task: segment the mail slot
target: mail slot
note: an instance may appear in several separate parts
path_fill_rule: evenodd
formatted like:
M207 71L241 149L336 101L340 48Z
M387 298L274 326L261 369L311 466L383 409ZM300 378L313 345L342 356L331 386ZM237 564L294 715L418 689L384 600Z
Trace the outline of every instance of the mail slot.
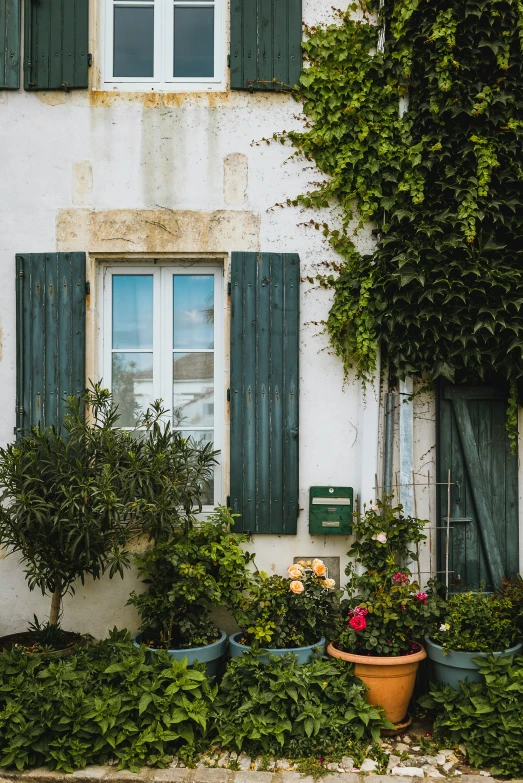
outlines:
M309 532L313 535L349 535L352 531L351 523L353 510L353 487L321 486L310 487L309 520Z

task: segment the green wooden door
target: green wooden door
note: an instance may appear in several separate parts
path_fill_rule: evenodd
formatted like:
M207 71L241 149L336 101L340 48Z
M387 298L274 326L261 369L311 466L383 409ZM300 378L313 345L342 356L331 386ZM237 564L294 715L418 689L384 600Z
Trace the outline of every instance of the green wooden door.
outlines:
M518 573L519 565L518 477L518 455L511 456L505 425L507 398L505 393L491 386L460 386L445 384L440 387L438 411L437 448L438 482L446 482L449 468L451 472L449 553L450 591L464 588L477 589L483 581L486 590L492 590L499 584L503 576L512 577ZM447 514L447 485L438 484L438 524L445 527ZM446 531L441 528L438 532L438 571L445 571L445 549ZM446 574L440 573L442 582Z

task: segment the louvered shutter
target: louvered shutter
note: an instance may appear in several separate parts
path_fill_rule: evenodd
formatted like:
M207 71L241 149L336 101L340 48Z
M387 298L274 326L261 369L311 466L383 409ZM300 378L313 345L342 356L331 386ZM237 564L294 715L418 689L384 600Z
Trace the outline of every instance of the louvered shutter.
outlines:
M18 89L20 85L20 50L21 32L20 9L20 0L0 0L0 49L0 89Z
M26 90L76 89L88 87L88 10L89 0L24 0L24 86Z
M231 0L231 32L230 77L232 89L279 90L294 86L298 82L302 67L301 41L302 37L302 0Z
M85 308L86 286L86 255L78 253L17 254L17 432L27 431L34 426L60 426L64 420L65 408L64 398L82 393L85 389Z
M296 534L298 510L299 342L299 256L295 254L257 253L233 253L231 273L231 368L230 504L234 513L239 513L238 528L253 533Z

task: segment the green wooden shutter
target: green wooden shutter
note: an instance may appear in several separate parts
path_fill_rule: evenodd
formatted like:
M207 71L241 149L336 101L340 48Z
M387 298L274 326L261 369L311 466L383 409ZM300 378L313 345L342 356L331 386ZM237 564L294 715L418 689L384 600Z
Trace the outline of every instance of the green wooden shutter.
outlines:
M438 571L444 572L445 560L448 470L451 470L449 558L450 582L451 591L465 588L478 589L483 581L487 590L495 590L503 576L512 577L519 572L518 455L511 456L506 429L507 393L492 386L463 386L443 383L438 396L437 436L438 526ZM440 580L444 581L444 573L440 573Z
M34 426L60 426L64 418L66 396L81 394L85 389L85 328L86 260L85 253L17 254L17 432L27 431Z
M20 0L0 0L0 44L2 48L0 52L0 89L18 89L20 85L20 51L21 31L20 8Z
M25 51L24 56L24 86L26 90L74 89L88 87L88 8L89 0L24 0Z
M302 68L301 42L302 38L302 0L231 0L231 32L230 77L232 89L281 90L282 84L291 87L297 84Z
M231 369L230 504L234 513L239 513L238 528L254 533L296 534L298 510L299 334L299 256L295 254L255 253L232 253L231 280Z

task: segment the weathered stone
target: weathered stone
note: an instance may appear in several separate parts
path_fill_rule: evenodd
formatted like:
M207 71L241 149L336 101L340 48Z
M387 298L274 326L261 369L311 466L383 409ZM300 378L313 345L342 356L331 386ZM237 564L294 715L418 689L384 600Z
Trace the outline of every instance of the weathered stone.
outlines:
M435 766L431 765L425 765L424 764L423 769L428 777L435 778L444 778L444 777Z
M193 770L184 768L173 768L153 770L150 779L151 783L180 783L184 781L188 781L192 778Z
M46 781L54 781L59 780L64 777L64 773L59 771L52 771L47 768L43 767L41 768L37 768L24 772L24 776L32 780L37 781L42 781L42 783L46 783Z
M277 759L275 766L275 770L281 771L290 770L292 766L292 765L289 760L285 759L279 759L278 761Z
M386 775L370 775L365 778L365 783L391 783L390 777ZM412 779L407 777L398 777L400 776L394 778L394 783L412 783Z
M421 746L417 745L413 746L412 746L411 750L417 752L419 752L421 750Z
M271 783L274 777L272 773L263 771L248 771L250 772L236 771L233 778L234 783Z
M336 775L329 775L324 778L324 781L328 781L329 779L335 783L361 783L361 778L356 774L343 772L345 773L339 773ZM371 776L365 777L365 783L368 781Z
M108 769L108 773L104 778L105 781L109 781L117 783L127 783L127 781L134 783L139 780L149 780L152 772L153 771L149 768L142 767L139 773L132 772L126 769L120 770ZM172 772L170 769L166 771Z
M395 775L404 776L409 778L416 777L424 777L425 774L422 768L416 767L402 767L398 766L391 769L391 773L394 777Z
M400 742L396 744L396 748L395 749L401 753L405 752L409 752L411 750L410 746L404 743Z
M398 766L400 761L400 757L396 755L392 754L390 754L388 764L387 771L390 775L390 771L395 767Z
M342 758L341 762L341 766L345 772L352 772L352 771L354 767L354 760L350 757L346 757L346 756Z
M194 776L194 783L229 783L231 773L227 769L219 768L221 769L216 768L212 769L197 769Z
M94 765L73 772L72 774L68 775L68 779L72 779L86 781L101 781L108 773L108 768L104 766L94 766Z
M360 767L360 772L375 772L378 768L378 764L374 759L366 758L362 763Z
M402 741L405 743L410 745L412 741L410 737L407 735L406 735L402 737Z
M337 772L338 770L338 764L335 762L329 762L328 764L327 762L326 768L330 771Z
M251 765L251 757L246 754L241 752L237 759L240 770L245 771L250 769Z
M452 761L448 761L441 765L445 772L449 772L452 768L453 767L453 763Z
M436 758L436 762L438 765L442 765L446 762L446 758L444 754L440 753L439 752Z
M230 753L228 752L223 752L219 757L216 763L218 768L225 768L228 766L230 758Z

